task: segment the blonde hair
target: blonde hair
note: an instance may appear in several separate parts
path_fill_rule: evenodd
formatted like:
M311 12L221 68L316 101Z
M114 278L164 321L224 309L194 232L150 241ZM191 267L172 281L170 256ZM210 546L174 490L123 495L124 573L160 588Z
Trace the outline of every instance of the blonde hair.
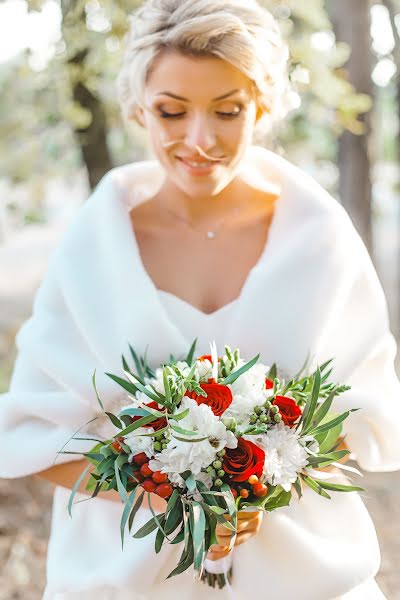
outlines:
M258 107L265 118L268 114L268 126L263 116L258 122L257 129L263 121L267 128L284 117L291 108L292 93L288 75L289 50L281 35L278 24L269 11L261 7L256 0L193 0L147 0L130 18L130 30L127 35L125 55L117 80L118 95L123 115L126 119L135 118L136 109L144 104L144 92L147 79L155 59L162 50L169 49L196 56L216 56L230 63L246 75L253 83Z

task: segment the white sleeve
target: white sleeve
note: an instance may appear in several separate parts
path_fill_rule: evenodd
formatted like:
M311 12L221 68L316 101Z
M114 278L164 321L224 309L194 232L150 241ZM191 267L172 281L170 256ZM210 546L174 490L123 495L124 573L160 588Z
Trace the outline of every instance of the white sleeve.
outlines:
M23 324L16 337L17 355L8 392L0 396L0 477L9 478L22 477L51 467L56 459L57 453L78 428L97 416L94 404L85 396L77 383L81 377L79 355L82 344L75 330L69 321L68 314L54 277L49 274L44 280L35 297L32 316ZM69 445L68 450L87 451L95 442L74 442L73 448ZM56 464L82 458L78 455L59 454ZM90 373L86 373L86 379L90 379ZM76 380L73 375L76 369Z
M333 370L329 379L338 383L350 385L351 389L336 397L331 409L340 413L354 407L362 409L350 414L342 426L348 446L361 468L367 471L392 471L400 469L400 383L396 375L394 364L397 351L396 341L390 329L387 302L379 279L365 245L346 213L345 234L343 245L343 277L341 281L332 281L332 302L328 325L321 337L325 343L323 359L333 358Z

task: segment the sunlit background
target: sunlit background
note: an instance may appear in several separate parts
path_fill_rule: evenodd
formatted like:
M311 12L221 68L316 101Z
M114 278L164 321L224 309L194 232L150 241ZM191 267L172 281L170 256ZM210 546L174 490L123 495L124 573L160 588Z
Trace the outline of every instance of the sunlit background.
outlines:
M6 391L15 355L14 338L21 324L30 314L33 296L43 276L49 255L70 221L103 175L112 167L151 156L144 131L137 126L124 127L117 104L114 84L128 25L127 15L141 2L132 0L0 0L0 391ZM400 340L400 215L399 204L400 142L399 129L400 99L400 0L263 0L278 19L291 48L290 78L293 84L293 111L279 130L258 141L308 171L345 206L370 252L387 297L392 331ZM43 589L46 546L49 527L51 487L31 478L14 481L0 481L0 563L6 567L0 574L0 600L39 600ZM375 522L382 549L382 565L377 579L389 600L400 599L400 543L399 474L367 474L363 484L368 490L365 500ZM396 359L400 374L400 356Z

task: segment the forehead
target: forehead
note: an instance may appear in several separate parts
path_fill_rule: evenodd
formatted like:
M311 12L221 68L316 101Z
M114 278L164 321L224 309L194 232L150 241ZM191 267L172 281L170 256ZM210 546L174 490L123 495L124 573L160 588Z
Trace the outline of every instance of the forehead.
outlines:
M191 56L171 50L164 50L155 59L147 77L146 86L146 94L157 94L161 92L168 91L188 99L206 100L220 96L234 89L238 89L244 94L251 94L252 84L249 78L237 68L221 58L214 56Z

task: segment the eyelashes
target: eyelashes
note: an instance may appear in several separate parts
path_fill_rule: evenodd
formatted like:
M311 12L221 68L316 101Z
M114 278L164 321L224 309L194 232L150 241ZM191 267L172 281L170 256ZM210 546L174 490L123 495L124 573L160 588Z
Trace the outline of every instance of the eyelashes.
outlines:
M233 112L225 112L217 111L216 113L220 118L229 120L237 118L242 112L242 106L237 111ZM161 109L159 112L159 117L166 119L179 119L185 116L186 112L176 113L169 113Z

